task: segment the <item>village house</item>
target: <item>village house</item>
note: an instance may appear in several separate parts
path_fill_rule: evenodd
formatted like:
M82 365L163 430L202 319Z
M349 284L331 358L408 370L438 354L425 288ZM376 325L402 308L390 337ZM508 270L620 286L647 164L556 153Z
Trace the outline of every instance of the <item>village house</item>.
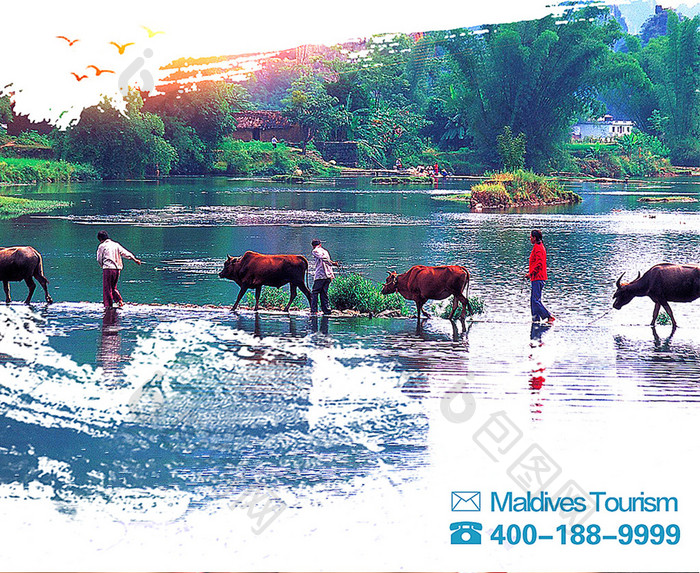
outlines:
M271 141L273 137L280 141L292 142L296 143L302 141L304 137L303 131L301 127L288 121L279 111L271 110L259 110L255 111L242 111L233 113L236 123L236 129L230 136L231 138L246 141Z
M631 133L634 126L634 122L626 120L614 120L612 115L605 115L604 117L594 120L576 123L572 128L572 141L584 141L593 140L607 142L611 142L615 139Z

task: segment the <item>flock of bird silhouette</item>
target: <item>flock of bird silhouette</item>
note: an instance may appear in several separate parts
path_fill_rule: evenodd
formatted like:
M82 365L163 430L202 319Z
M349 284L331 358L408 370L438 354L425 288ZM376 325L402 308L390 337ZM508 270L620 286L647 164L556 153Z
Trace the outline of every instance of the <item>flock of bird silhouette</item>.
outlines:
M130 46L135 45L135 42L130 42L122 44L113 41L108 43L114 46L118 51L119 55L124 55L126 50ZM86 66L86 69L95 69L95 76L99 76L105 73L115 74L116 72L110 69L102 69L92 63L91 65ZM55 37L58 39L62 39L68 43L69 47L73 47L81 39L71 39L65 36L61 35ZM159 34L165 34L165 31L154 31L145 26L141 26L148 34L149 39ZM74 72L70 72L78 82L91 77L87 74L81 74Z

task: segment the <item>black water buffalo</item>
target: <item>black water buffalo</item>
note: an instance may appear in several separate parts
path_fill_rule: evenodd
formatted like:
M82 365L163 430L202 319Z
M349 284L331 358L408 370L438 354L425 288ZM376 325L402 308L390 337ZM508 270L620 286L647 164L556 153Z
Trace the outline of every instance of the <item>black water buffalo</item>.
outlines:
M442 300L454 294L452 311L449 316L451 321L458 307L458 302L462 302L462 320L466 315L468 307L470 316L473 312L467 296L470 277L468 270L464 267L455 265L430 267L432 266L415 265L404 274L399 275L395 272L390 271L381 292L385 295L398 291L403 297L416 303L419 323L421 312L428 317L422 306L430 299L435 300Z
M48 281L43 273L43 264L41 255L34 248L27 246L16 246L7 248L0 248L0 279L3 283L7 303L11 302L9 281L25 281L30 291L24 303L29 304L36 286L33 278L36 278L44 290L47 304L53 302L48 292L47 287Z
M255 311L259 310L259 302L262 286L280 287L288 283L290 284L290 299L284 310L287 312L297 294L297 287L301 290L310 302L311 294L305 283L308 266L308 262L305 257L298 255L266 255L248 251L241 257L228 256L218 277L234 281L240 286L240 292L231 310L235 310L243 296L248 289L255 289Z
M613 307L618 310L628 303L635 297L648 296L655 304L651 325L655 324L661 305L665 310L671 319L674 330L677 324L668 302L691 302L700 297L700 265L690 264L681 264L663 263L654 266L643 275L639 274L637 278L629 283L621 283L622 274L616 282L617 289L613 296Z

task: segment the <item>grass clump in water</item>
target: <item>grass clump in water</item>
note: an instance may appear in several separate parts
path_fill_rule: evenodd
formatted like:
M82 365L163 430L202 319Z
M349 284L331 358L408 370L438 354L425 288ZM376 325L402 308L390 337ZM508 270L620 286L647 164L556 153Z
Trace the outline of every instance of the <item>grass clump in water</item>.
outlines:
M578 203L583 199L577 194L561 188L555 180L529 171L519 170L512 172L499 172L490 174L484 182L472 186L470 201L472 205L480 204L487 208L498 208L522 206L534 206Z
M656 322L656 324L663 325L668 325L672 323L671 319L667 313L662 311L657 317Z
M444 301L439 302L433 306L433 312L442 319L449 319L452 308L452 297L450 297ZM484 310L484 302L483 297L473 296L468 298L471 307L474 315L483 314ZM460 303L454 317L461 317L461 303ZM469 316L468 309L467 311L467 316Z
M289 290L286 288L263 287L258 305L262 308L273 310L283 310L286 306L289 299ZM290 307L294 309L299 309L308 308L308 302L304 294L297 290L297 296ZM255 300L254 291L248 290L241 301L242 306L252 308L255 306Z
M399 310L402 315L409 316L412 312L405 299L396 292L386 296L381 294L381 285L375 283L357 273L350 274L338 276L331 282L329 290L329 297L331 308L342 311L351 310L366 313L377 314L386 310ZM263 287L260 298L259 304L261 308L273 310L283 310L289 299L289 291L285 289L279 289L271 287ZM290 308L303 309L309 306L305 296L299 290L297 296ZM249 290L242 300L242 306L253 308L255 303L254 292Z
M27 199L21 198L0 196L0 219L8 219L17 217L28 214L45 212L59 208L69 206L70 203L59 201Z
M411 311L403 297L396 292L386 296L381 294L381 286L356 273L351 273L346 275L341 275L332 281L329 290L329 296L331 307L340 310L354 310L364 313L371 313L375 314L387 310L400 310L402 315L410 315Z

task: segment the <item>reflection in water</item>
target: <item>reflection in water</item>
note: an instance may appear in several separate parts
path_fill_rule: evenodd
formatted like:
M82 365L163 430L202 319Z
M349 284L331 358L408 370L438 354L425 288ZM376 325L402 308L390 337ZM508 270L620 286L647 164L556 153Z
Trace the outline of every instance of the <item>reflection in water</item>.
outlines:
M666 338L661 338L653 326L651 339L647 336L635 341L630 337L619 335L614 336L617 376L621 382L630 379L637 381L646 401L669 400L687 402L698 402L700 398L700 346L694 341L673 341L676 330L672 330ZM647 329L642 330L648 334Z
M325 335L329 335L329 321L328 316L323 315L320 320L320 332ZM318 316L313 315L310 317L311 327L311 331L315 333L319 331L319 323Z
M542 339L544 334L551 328L552 325L533 322L530 331L530 344L531 352L529 356L529 387L531 390L532 400L530 407L533 420L540 420L542 415L543 402L544 400L540 392L544 384L546 368L542 354L542 349L545 345Z
M116 385L122 373L121 363L126 357L122 356L121 347L121 336L117 308L105 309L102 321L102 325L97 350L96 363L103 369L103 380L108 385Z

